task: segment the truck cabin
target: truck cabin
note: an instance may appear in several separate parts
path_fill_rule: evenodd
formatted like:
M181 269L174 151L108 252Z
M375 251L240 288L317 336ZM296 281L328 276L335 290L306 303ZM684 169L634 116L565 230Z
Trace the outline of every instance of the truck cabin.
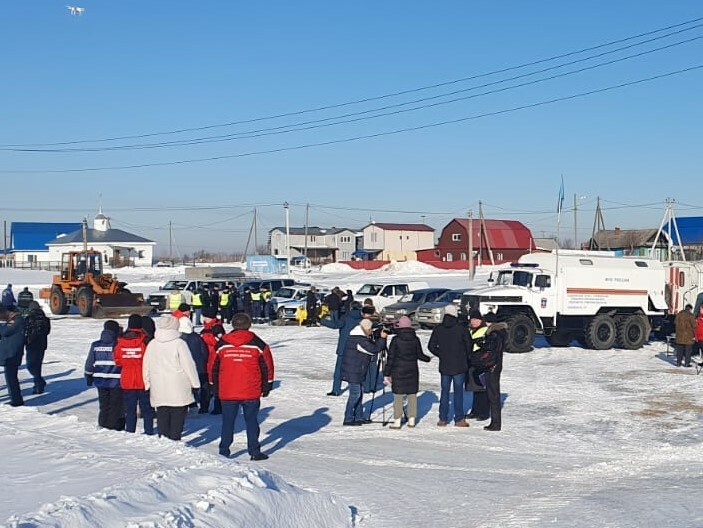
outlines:
M509 285L527 288L537 288L542 289L551 287L551 276L542 272L542 270L536 269L538 264L528 264L512 263L510 269L501 270L496 278L492 282L494 286L505 286Z
M103 273L102 253L85 253L77 252L63 255L62 272L62 280L69 280L71 275L70 269L72 269L76 279L80 281L84 280L87 272L97 277Z

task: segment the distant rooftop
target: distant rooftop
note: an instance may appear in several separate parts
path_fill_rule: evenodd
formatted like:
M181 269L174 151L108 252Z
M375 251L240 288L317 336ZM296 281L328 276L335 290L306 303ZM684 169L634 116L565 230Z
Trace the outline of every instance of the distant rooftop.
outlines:
M103 243L101 244L116 243L156 243L152 241L137 235L135 235L119 229L109 229L105 231L93 229L87 229L86 237L88 244ZM53 245L70 244L79 244L83 242L83 237L82 228L79 229L64 236L55 238L46 243Z
M8 250L21 251L48 251L47 243L52 240L56 239L59 235L71 233L77 230L81 229L81 223L51 223L29 222L12 222L10 229L10 242Z

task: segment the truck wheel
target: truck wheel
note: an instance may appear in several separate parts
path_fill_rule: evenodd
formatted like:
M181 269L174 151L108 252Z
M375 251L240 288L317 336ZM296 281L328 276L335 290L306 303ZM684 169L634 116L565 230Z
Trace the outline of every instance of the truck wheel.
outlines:
M82 287L78 292L76 298L76 304L79 312L81 316L85 317L89 317L92 315L93 301L93 291L86 287Z
M67 305L65 296L60 288L56 287L52 287L49 300L50 309L53 315L63 315L67 314L69 310L69 306Z
M505 320L508 326L507 333L506 351L513 353L523 353L532 350L535 334L535 326L531 318L523 314L516 314Z
M546 336L547 341L550 346L555 347L566 347L570 344L573 339L573 335L569 332L559 331L554 331L550 336Z
M620 318L617 325L617 341L620 348L632 350L641 348L648 339L651 329L649 322L644 316L638 315L631 315Z
M611 348L615 342L616 334L616 328L614 320L609 315L597 315L590 320L585 329L585 341L589 349L604 350Z

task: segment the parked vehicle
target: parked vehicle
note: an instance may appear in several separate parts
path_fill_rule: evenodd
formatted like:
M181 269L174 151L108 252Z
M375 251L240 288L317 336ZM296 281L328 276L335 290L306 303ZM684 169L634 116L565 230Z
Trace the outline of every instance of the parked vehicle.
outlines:
M258 290L262 287L266 287L269 291L274 292L285 286L292 286L296 283L293 279L284 278L272 279L249 280L238 285L239 294L241 295L246 287L252 290Z
M668 312L665 296L666 282L664 267L660 261L637 257L621 257L601 252L560 250L558 255L554 253L539 253L524 255L508 269L499 271L493 286L472 292L465 298L471 308L479 309L483 313L494 311L500 320L508 323L507 352L526 352L531 350L536 332L544 334L551 346L566 346L575 339L586 348L602 350L616 346L627 349L640 349L647 340L653 326L659 325Z
M403 282L383 283L379 282L377 283L368 283L361 286L354 295L354 300L363 303L364 300L370 298L373 302L376 309L378 311L395 302L412 290L424 288L428 288L427 282Z
M270 300L271 305L270 309L272 313L277 314L279 307L284 305L292 301L304 301L310 288L310 284L294 284L289 286L284 286L275 291L274 292Z
M463 295L472 290L464 288L462 289L448 290L440 296L433 302L424 303L417 308L415 317L415 321L422 328L431 328L440 324L444 318L446 305L455 304L459 309L461 300Z
M292 322L296 322L296 314L299 307L301 306L305 307L306 303L307 293L310 287L308 287L298 290L302 297L298 297L297 293L295 298L285 301L279 302L276 306L275 315L280 324L287 324ZM329 294L329 290L325 289L317 289L316 295L317 299L317 307L319 309L325 297Z
M418 307L425 303L434 302L437 298L448 290L447 288L425 288L416 290L410 292L401 297L399 301L391 304L382 309L380 313L382 320L393 323L398 321L402 316L406 316L414 320L416 313Z
M174 291L180 291L188 304L192 304L192 294L199 288L206 285L210 288L216 287L221 290L230 282L237 284L235 280L220 280L208 279L202 280L182 279L168 280L158 291L150 295L147 300L147 304L150 305L153 311L166 311L168 307L168 295Z

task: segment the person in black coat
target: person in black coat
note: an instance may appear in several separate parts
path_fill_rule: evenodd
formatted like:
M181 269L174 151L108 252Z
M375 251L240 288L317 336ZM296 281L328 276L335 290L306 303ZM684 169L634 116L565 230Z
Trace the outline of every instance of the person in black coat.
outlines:
M486 336L484 344L482 348L484 352L480 357L483 368L486 373L486 392L490 408L491 423L483 428L489 431L500 431L502 426L501 413L500 384L500 376L502 371L503 359L503 354L507 337L507 324L503 322L497 322L497 316L493 313L487 313L484 319L487 326Z
M334 287L331 292L325 298L325 302L329 310L330 317L335 321L340 315L341 306L342 302L341 296L342 296L340 289L338 287Z
M46 316L43 310L36 301L31 301L28 306L28 310L25 320L25 332L26 366L34 381L33 394L43 394L47 382L42 378L42 366L46 350L48 346L48 336L51 330L50 320Z
M305 306L307 314L306 325L309 326L319 326L318 311L318 300L315 287L311 287L308 291L306 297L306 301Z
M376 359L377 354L382 351L386 344L387 333L381 330L379 338L374 342L371 338L373 323L368 319L363 319L350 333L346 341L344 353L342 361L341 378L348 383L349 395L346 406L343 425L352 426L358 426L365 422L363 418L363 403L362 382L369 369L369 364Z
M384 383L390 383L394 395L393 408L394 420L390 428L400 428L403 411L403 399L407 394L407 415L409 428L415 426L417 414L417 393L419 389L419 377L418 360L428 362L432 359L423 353L422 346L411 325L411 319L403 315L399 320L395 335L388 348L387 362L383 370L384 378Z
M459 324L457 308L453 305L448 305L445 309L445 315L441 324L434 329L431 335L428 346L430 352L439 358L439 370L441 378L441 389L438 426L446 426L449 420L449 393L453 384L453 408L455 427L468 427L464 414L464 388L465 376L468 369L468 358L472 345L470 335L464 326Z
M0 310L0 319L6 323L0 326L0 366L4 366L4 373L6 384L10 398L10 406L19 406L24 405L18 378L18 370L21 363L24 350L25 338L25 329L24 320L18 311L14 307L9 309L2 307Z
M485 383L485 369L481 356L485 353L484 346L488 327L483 319L483 315L476 309L470 311L469 316L469 328L472 338L472 350L469 360L469 368L466 381L466 389L472 392L472 404L470 412L466 416L467 419L475 419L478 421L483 421L488 420L490 413L490 408Z

